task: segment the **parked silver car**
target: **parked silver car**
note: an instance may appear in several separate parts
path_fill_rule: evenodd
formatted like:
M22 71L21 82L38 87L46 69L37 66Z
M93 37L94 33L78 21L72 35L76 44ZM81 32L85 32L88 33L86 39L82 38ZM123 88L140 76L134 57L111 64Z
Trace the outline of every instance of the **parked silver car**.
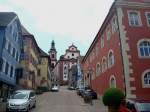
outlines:
M28 112L33 106L33 108L36 107L36 96L34 91L32 90L18 90L16 91L11 95L10 96L7 100L7 104L6 109L7 112L12 111L21 111Z
M127 107L128 109L134 112L150 112L150 101L149 100L135 99L126 99Z

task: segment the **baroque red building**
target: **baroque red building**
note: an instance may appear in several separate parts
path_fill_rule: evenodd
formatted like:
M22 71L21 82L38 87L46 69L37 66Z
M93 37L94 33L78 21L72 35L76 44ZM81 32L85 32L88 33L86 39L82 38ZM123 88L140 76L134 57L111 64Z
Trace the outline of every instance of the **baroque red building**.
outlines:
M54 69L53 72L59 82L60 85L64 85L68 84L69 76L69 69L73 66L71 65L76 65L77 63L77 59L80 55L80 52L75 45L72 44L66 51L66 53L64 55L60 56L60 58L56 64Z
M150 90L150 0L115 0L111 7L109 12L95 38L82 61L84 74L84 79L86 84L91 86L101 96L107 88L112 87L116 87L122 89L126 94L127 98L131 98L150 99L150 94L149 96Z

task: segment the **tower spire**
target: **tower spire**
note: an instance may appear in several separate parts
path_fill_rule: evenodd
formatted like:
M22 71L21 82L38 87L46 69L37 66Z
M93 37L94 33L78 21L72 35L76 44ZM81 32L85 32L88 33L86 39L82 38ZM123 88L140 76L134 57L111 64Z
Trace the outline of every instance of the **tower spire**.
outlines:
M51 49L55 49L55 44L54 40L52 40L51 45Z

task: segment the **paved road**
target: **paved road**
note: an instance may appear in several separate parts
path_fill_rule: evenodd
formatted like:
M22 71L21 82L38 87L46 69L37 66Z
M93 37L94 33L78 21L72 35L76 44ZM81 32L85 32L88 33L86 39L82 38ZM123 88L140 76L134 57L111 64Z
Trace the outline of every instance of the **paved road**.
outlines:
M104 109L101 110L103 111L99 111L99 109L95 110L97 109L95 107L88 104L86 104L82 101L84 100L78 96L77 95L75 91L70 91L66 89L68 88L64 87L61 87L59 92L49 92L43 93L43 94L38 96L37 99L37 104L36 108L31 110L31 112L106 112L102 110Z

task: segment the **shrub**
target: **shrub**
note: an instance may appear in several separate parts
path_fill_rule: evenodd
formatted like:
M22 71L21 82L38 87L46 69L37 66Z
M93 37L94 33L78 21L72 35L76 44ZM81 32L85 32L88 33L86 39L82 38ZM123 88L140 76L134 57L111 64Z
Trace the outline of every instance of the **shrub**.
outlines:
M122 98L123 100L125 96L124 94L120 89L114 88L110 88L106 90L103 96L103 102L105 106L119 106L121 102Z

